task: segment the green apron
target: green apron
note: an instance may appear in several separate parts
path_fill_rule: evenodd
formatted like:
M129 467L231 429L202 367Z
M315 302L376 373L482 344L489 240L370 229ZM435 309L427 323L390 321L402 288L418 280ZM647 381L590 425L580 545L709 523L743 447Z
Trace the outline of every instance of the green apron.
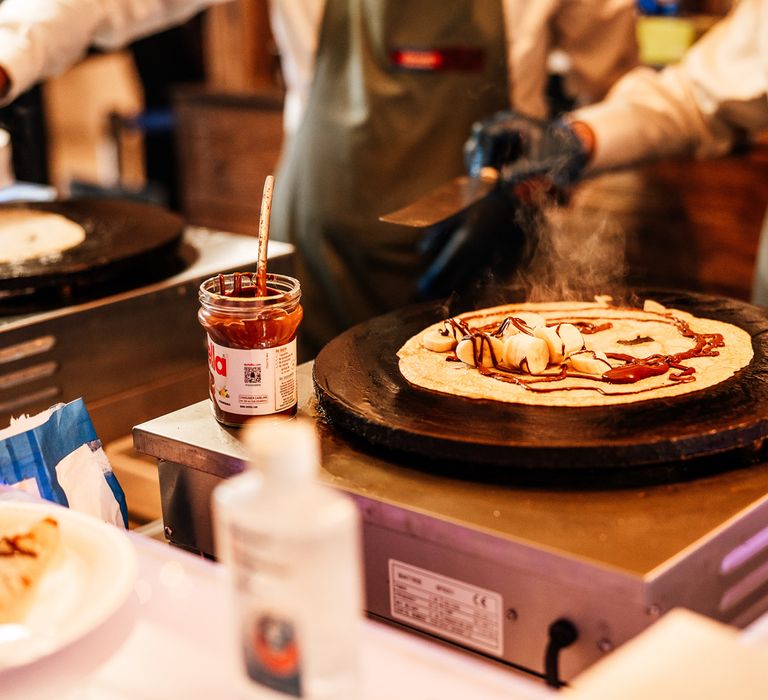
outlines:
M421 230L380 223L377 217L402 206L445 181L464 172L462 148L473 122L509 106L504 20L499 0L327 0L309 103L301 126L286 145L277 175L270 236L296 245L294 273L301 281L305 314L300 336L304 360L316 353L326 342L351 325L417 300L417 281L435 255L420 249Z

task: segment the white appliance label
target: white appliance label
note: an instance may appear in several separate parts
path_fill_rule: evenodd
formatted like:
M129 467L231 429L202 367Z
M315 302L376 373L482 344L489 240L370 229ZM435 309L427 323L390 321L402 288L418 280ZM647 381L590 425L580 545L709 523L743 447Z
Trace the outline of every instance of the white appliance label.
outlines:
M209 369L213 380L213 397L221 409L230 413L251 416L272 414L292 407L297 401L297 355L295 339L286 345L263 349L246 350L229 348L215 344L209 337L208 344Z
M502 598L500 594L425 570L396 560L389 559L391 614L395 619L470 647L497 655L503 655L503 611Z

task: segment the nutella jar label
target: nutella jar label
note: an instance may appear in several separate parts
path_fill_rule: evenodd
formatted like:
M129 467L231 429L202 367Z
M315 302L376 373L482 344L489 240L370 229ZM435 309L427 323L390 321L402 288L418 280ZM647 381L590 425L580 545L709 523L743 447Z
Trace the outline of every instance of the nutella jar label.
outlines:
M235 349L216 344L208 338L208 362L212 380L211 385L212 398L222 411L247 416L267 415L289 409L297 403L297 381L296 376L297 356L295 339L285 345L262 349Z

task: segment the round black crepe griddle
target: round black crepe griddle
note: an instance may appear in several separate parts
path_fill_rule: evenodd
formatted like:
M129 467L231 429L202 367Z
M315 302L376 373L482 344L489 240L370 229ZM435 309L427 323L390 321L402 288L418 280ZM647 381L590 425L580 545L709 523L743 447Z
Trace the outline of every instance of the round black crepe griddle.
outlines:
M38 299L53 303L85 297L91 297L140 284L174 273L172 257L181 243L184 222L180 217L158 206L129 200L107 199L84 199L55 202L21 202L0 206L0 213L9 209L47 212L61 215L83 226L87 235L82 243L51 257L30 259L15 263L0 263L0 306L6 307L18 300Z
M625 405L575 408L530 406L462 398L428 391L410 385L399 372L396 353L407 339L444 317L438 305L424 305L399 310L351 328L326 345L315 360L313 375L319 407L332 424L374 446L427 458L429 465L442 460L522 469L618 469L673 464L727 454L730 468L758 450L768 434L768 320L763 310L737 300L680 292L643 294L667 306L740 326L752 336L754 356L750 364L724 383L679 397L653 399Z

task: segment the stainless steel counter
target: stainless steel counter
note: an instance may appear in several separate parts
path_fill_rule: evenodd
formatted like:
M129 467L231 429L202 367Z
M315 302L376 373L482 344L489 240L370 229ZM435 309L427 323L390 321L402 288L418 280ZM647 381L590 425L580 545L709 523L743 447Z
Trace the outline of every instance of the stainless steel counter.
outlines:
M531 488L454 478L402 464L337 431L317 417L312 390L310 364L299 367L300 414L316 418L323 448L323 481L352 495L363 515L368 610L372 614L540 673L550 625L556 618L572 620L579 632L579 641L562 653L562 677L568 678L634 635L672 607L681 605L737 625L746 625L768 607L768 468L763 464L686 482L628 489ZM158 458L166 533L174 544L213 554L209 509L210 491L221 480L244 469L246 457L235 430L222 427L214 419L207 400L135 427L135 449ZM466 611L469 617L460 621L455 613L466 600L483 601L487 609Z

